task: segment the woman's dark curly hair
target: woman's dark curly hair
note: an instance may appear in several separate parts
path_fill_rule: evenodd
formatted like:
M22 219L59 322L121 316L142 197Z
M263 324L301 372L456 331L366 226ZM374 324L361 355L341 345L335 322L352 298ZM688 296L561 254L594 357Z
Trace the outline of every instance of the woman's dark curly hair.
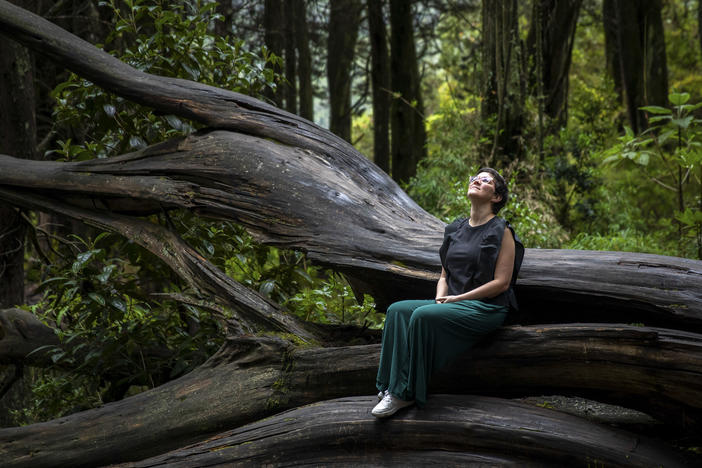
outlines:
M505 180L498 171L492 168L488 167L484 167L478 170L478 174L484 172L488 173L493 176L494 181L495 185L495 193L501 196L501 200L498 202L492 204L492 210L494 214L498 214L499 211L504 207L507 202L509 198L509 191Z

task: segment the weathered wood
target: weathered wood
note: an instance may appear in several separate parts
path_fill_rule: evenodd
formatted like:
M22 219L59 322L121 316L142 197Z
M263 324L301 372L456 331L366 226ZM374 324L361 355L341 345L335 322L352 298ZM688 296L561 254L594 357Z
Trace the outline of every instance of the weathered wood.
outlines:
M47 354L39 351L28 357L28 355L42 346L49 345L56 345L60 342L52 329L45 325L33 314L23 309L0 309L0 364L19 363L34 365L39 362L44 363L48 358Z
M363 288L375 296L380 308L409 294L431 298L439 269L438 248L441 242L442 224L436 219L420 221L406 217L393 208L393 201L370 185L359 185L345 175L354 168L331 166L321 154L277 144L261 138L215 130L107 160L72 163L31 162L0 156L0 184L8 187L0 197L21 205L29 190L51 194L52 200L83 206L94 211L129 212L179 207L193 210L204 215L237 220L266 243L305 250L311 259L334 267L357 279ZM518 283L518 296L526 313L520 323L587 321L633 322L702 332L702 262L648 254L528 249Z
M230 342L204 365L186 376L130 398L50 422L17 428L0 429L0 455L7 466L85 466L141 459L200 440L207 436L249 423L283 410L325 399L356 395L372 394L378 359L379 345L332 348L294 348L280 340L239 338ZM602 402L621 403L660 418L678 429L698 432L702 421L702 336L694 334L642 327L581 324L504 328L451 369L449 374L438 375L431 388L430 402L434 393L466 393L499 396L541 394L545 390L588 397L597 396Z
M189 284L211 299L235 310L240 323L262 327L265 329L293 333L305 342L315 341L314 336L293 316L285 313L275 304L261 294L238 283L200 255L173 232L159 225L139 219L104 211L93 211L29 192L20 192L6 191L0 185L0 197L25 208L49 211L81 220L96 227L118 233L130 239L144 247L166 263L171 269Z
M388 453L392 453L391 463L396 466L436 465L443 466L489 465L650 467L654 466L677 467L686 466L684 459L668 445L562 413L508 400L478 396L434 395L422 410L413 407L403 410L390 420L376 420L369 411L377 401L374 397L350 397L316 403L279 414L271 418L222 433L203 442L169 453L138 462L118 465L125 468L227 466L281 466L290 464L312 466L386 466L389 462Z

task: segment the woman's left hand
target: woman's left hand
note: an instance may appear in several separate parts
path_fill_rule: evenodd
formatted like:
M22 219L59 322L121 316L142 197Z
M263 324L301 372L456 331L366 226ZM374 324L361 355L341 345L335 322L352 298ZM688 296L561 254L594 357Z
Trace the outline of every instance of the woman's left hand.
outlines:
M435 299L437 303L447 303L456 302L459 300L457 296L451 295L447 296L444 296L438 297Z

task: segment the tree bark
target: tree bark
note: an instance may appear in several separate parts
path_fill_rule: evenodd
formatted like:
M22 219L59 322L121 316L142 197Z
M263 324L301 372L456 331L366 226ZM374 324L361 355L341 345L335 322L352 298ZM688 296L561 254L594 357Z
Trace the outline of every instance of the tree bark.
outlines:
M297 83L296 34L295 27L295 1L287 0L284 4L284 14L283 18L284 24L285 75L286 81L283 86L285 97L285 109L289 112L298 114Z
M390 21L391 25L390 46L391 53L390 62L390 78L394 98L392 102L390 118L392 139L391 143L392 171L393 179L401 183L407 183L416 172L417 163L426 155L426 131L424 123L424 110L413 26L412 6L414 2L403 0L390 0Z
M283 5L282 0L265 0L264 13L264 42L268 50L283 60L284 54L285 40L283 18ZM283 107L285 93L283 91L285 83L278 83L276 90L266 90L265 96L278 107ZM266 67L270 67L277 73L282 73L281 65L268 63Z
M266 338L238 338L232 340L206 363L186 376L135 396L53 421L24 427L0 429L0 442L7 467L88 466L141 459L183 446L227 429L240 426L286 409L330 398L372 393L380 345L333 348L294 348L281 340ZM432 382L430 401L431 405L417 415L432 415L435 407L453 408L451 401L435 400L433 394L446 392L506 396L532 394L539 395L544 390L596 397L605 402L622 403L662 419L677 428L697 429L702 419L702 351L700 335L642 327L577 324L527 327L507 327L500 330ZM412 427L413 417L392 421ZM477 406L481 412L492 412L491 406Z
M33 72L34 67L33 58L25 47L13 41L3 40L0 44L0 79L2 83L0 87L0 153L12 154L21 158L36 159L36 129L34 79ZM0 202L0 259L0 308L10 307L24 303L24 252L25 224L16 207ZM30 6L31 2L14 0L18 5L26 7Z
M542 84L540 88L543 95L537 97L543 100L545 114L551 119L551 131L556 131L567 123L567 106L569 75L575 32L579 13L582 0L557 1L553 0L534 0L534 12L527 40L528 51L534 65L533 80L540 80Z
M278 466L294 460L296 464L315 466L345 465L362 466L381 466L389 464L388 451L393 451L392 464L398 466L477 466L534 465L565 466L588 466L594 463L606 466L654 466L679 467L686 466L684 459L665 445L619 430L598 425L576 417L521 403L488 397L444 395L435 395L423 410L411 408L402 411L387 423L374 421L368 410L378 401L371 397L350 397L321 402L282 413L271 418L220 434L215 438L164 455L119 467L197 467L224 464L228 466Z
M647 127L646 114L638 108L648 105L666 106L668 90L665 44L661 12L662 6L660 0L633 1L629 0L604 0L603 5L603 16L609 73L613 76L615 86L626 108L629 123L634 133L639 133Z
M491 128L490 132L491 146L487 151L490 155L483 159L486 165L502 166L519 157L523 153L519 140L523 124L522 120L521 69L519 57L518 8L516 0L499 0L493 1L483 0L482 12L483 35L482 42L483 86L481 109L482 118Z
M330 101L330 131L347 141L351 142L352 115L351 110L351 93L352 77L351 73L355 56L355 48L362 11L360 0L331 0L330 5L327 61L327 73Z
M386 30L383 9L385 2L380 0L368 0L367 4L372 63L371 70L373 113L374 162L385 172L390 174L390 142L389 127L390 105L390 72Z
M298 63L297 70L298 70L299 98L299 115L304 118L313 121L314 119L314 108L312 78L312 63L310 49L310 42L307 19L307 10L305 0L294 0L295 12L295 29Z
M46 353L33 352L44 345L58 345L59 341L53 329L45 325L31 313L20 309L5 309L0 311L0 364L22 363L20 364L46 366L48 362Z

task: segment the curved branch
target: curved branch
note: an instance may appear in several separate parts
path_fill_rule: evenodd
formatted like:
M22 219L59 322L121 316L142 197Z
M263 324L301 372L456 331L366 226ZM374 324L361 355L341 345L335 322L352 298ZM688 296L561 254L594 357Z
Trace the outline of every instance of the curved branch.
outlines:
M7 200L16 205L28 208L54 212L80 220L96 227L123 235L145 248L162 260L177 274L189 284L204 294L211 294L218 303L234 308L245 322L296 335L304 341L315 341L314 335L292 316L281 312L276 305L260 294L244 286L232 279L200 255L174 233L159 225L136 218L100 211L88 210L65 203L55 198L51 199L29 192L7 190L0 186L0 198Z

